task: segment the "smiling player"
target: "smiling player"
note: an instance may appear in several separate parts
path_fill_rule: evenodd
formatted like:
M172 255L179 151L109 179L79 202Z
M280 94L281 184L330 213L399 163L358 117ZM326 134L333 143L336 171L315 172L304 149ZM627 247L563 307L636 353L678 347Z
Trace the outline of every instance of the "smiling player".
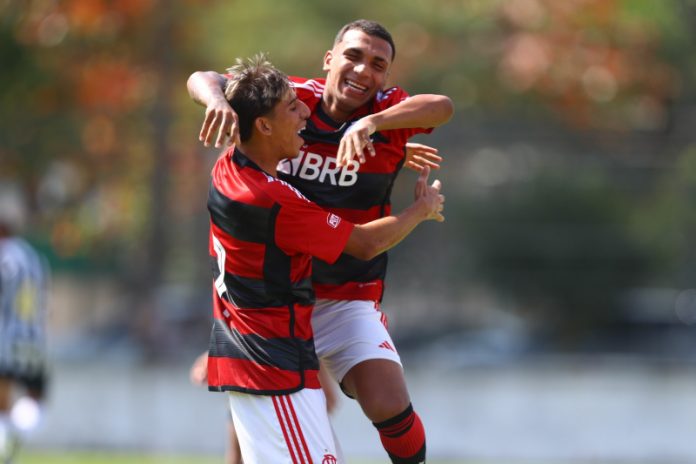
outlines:
M395 46L389 31L374 21L358 20L345 25L338 33L332 48L324 56L323 67L327 77L311 79L290 77L298 98L309 108L311 113L301 134L304 140L298 156L279 165L278 175L320 206L349 221L362 224L391 213L390 195L394 181L405 160L405 143L415 134L426 133L449 120L454 110L449 97L433 94L409 95L399 87L385 87L395 52ZM315 259L312 277L317 300L312 319L317 353L348 395L357 399L364 412L377 428L383 445L394 464L419 463L425 461L425 433L421 420L412 408L399 356L386 327L386 318L379 309L383 294L387 262L386 252L371 259L361 260L343 253L333 265ZM208 145L217 134L216 146L238 137L238 117L226 101L222 91L227 77L214 72L196 72L188 79L190 97L207 108L200 138Z

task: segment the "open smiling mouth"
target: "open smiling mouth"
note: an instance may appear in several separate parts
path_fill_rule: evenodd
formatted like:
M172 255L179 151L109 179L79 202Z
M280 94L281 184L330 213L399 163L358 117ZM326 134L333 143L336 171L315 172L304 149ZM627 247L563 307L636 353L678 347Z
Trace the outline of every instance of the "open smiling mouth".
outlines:
M363 93L367 92L368 88L367 86L364 86L352 80L346 78L345 82L348 87L352 89L360 92Z

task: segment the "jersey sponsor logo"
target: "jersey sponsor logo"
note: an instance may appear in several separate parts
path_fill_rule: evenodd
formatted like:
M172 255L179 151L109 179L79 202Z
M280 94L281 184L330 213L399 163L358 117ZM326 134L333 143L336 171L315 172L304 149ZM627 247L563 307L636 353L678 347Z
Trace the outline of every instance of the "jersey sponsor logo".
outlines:
M323 464L337 464L337 459L334 455L330 454L326 454L323 456L322 463Z
M341 218L333 213L329 213L327 217L327 222L329 226L335 229L337 228L341 221Z
M384 341L378 345L381 349L382 348L396 352L396 351L388 341Z
M348 166L341 167L337 165L335 157L323 157L318 154L302 150L297 158L284 161L279 165L278 170L286 174L301 178L305 180L316 181L323 183L328 183L334 186L347 187L354 185L357 181L358 176L357 172L360 166L358 160L352 160Z

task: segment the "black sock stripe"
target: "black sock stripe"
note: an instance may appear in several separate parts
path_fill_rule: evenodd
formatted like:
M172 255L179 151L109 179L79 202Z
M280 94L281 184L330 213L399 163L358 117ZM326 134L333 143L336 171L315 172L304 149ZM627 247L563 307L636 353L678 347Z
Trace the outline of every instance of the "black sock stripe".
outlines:
M404 420L408 417L413 413L413 408L410 402L408 406L404 411L397 415L391 418L381 422L372 424L378 429L383 429L397 424Z

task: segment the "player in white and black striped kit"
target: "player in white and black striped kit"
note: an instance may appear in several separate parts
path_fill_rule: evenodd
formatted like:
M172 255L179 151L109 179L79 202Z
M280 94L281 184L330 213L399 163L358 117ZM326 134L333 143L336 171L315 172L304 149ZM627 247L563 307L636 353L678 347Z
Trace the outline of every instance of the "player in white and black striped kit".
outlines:
M11 462L24 435L36 427L40 418L40 403L44 396L46 384L46 358L45 349L46 305L49 274L45 261L26 241L15 234L23 221L24 212L16 189L10 189L0 183L0 462L6 464Z

